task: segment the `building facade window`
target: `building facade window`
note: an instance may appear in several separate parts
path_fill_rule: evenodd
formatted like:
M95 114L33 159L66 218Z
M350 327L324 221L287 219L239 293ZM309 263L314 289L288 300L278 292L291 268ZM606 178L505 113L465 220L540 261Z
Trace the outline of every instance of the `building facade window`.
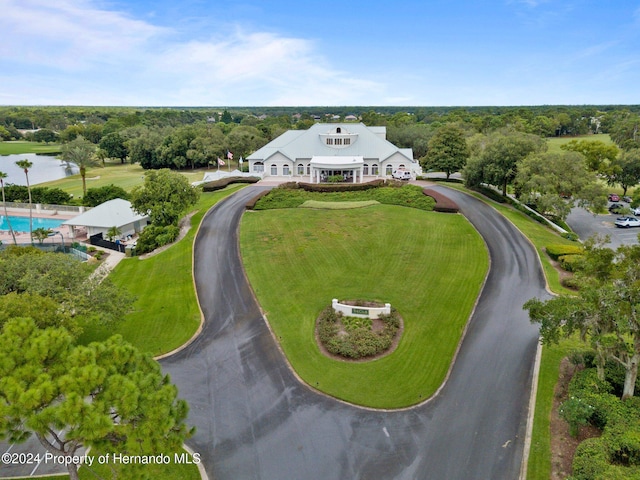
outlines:
M364 164L363 167L363 175L369 175L369 166L368 164Z
M286 163L283 167L283 175L288 176L286 175L290 175L290 170L289 165L286 165Z
M303 175L304 173L304 165L302 164L298 164L297 167L297 174L299 175Z
M256 173L260 173L264 172L264 166L262 162L256 162L253 166L253 171Z
M277 166L278 165L272 164L270 168L270 174L273 176L277 176Z
M379 168L377 164L373 164L371 168L372 171L372 175L376 175L376 177L379 173Z
M310 164L307 164L306 167L306 171L307 175L310 175L311 173L311 168Z
M350 145L350 140L352 139L348 138L347 138L343 139L344 146L345 145Z
M386 174L387 176L391 176L393 172L393 166L391 165L387 165L386 168Z
M327 138L326 140L326 144L329 145L333 145L333 138Z
M402 169L401 170L405 169L405 165L404 164L400 164L398 167L398 169Z

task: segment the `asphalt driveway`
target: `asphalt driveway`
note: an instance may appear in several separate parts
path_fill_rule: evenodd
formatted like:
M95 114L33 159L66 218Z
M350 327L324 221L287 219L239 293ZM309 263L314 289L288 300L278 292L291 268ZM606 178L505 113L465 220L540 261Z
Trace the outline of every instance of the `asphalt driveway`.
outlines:
M253 186L243 189L214 207L205 218L195 243L195 276L198 295L206 320L202 334L183 351L160 362L190 404L189 422L197 427L197 433L187 444L201 455L208 474L215 479L443 479L454 480L517 479L521 465L529 395L538 336L537 327L531 325L521 305L532 296L548 297L537 256L528 241L506 220L483 203L465 194L439 186L433 187L454 199L485 239L491 255L491 270L448 381L436 398L412 409L391 412L373 411L350 406L316 392L300 382L292 372L266 324L244 275L238 249L237 230L246 202L264 187Z

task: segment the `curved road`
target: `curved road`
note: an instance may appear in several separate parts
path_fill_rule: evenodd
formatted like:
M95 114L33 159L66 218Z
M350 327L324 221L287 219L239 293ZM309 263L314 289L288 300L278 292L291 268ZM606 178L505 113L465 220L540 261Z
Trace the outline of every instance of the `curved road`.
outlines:
M247 200L266 187L247 187L214 207L205 217L195 244L195 275L198 295L205 317L205 326L199 337L183 351L161 362L190 405L189 423L197 426L197 433L187 444L201 455L209 476L218 480L259 479L439 479L456 480L517 479L521 464L528 405L538 333L521 307L529 297L548 297L536 253L525 238L494 210L474 198L443 187L433 187L451 197L487 241L491 258L490 273L447 383L432 401L411 409L392 412L371 411L347 405L313 391L296 380L267 327L242 270L236 232Z

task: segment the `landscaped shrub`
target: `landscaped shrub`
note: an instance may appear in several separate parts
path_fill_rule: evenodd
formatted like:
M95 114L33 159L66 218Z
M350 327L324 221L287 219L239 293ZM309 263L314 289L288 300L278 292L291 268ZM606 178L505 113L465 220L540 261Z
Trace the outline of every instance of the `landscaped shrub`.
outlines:
M246 183L250 184L257 183L261 179L258 177L226 177L214 181L208 182L202 185L203 192L210 192L219 190L224 188L231 184L240 183Z
M376 331L372 328L373 320L355 317L343 317L342 313L337 313L329 305L320 315L317 322L317 332L319 340L329 353L351 359L359 359L376 356L386 351L391 347L400 327L400 319L398 313L394 310L388 315L382 315L377 319L384 324L382 330Z
M573 480L593 480L603 478L602 475L609 469L609 461L601 438L591 438L584 441L579 444L575 453L573 463Z
M436 203L434 207L434 211L446 213L457 213L459 210L457 204L448 197L436 191L431 189L425 188L423 190L423 194L433 198Z
M565 270L569 272L573 272L577 271L580 267L584 260L584 255L576 254L570 255L563 255L558 258L559 263L561 267Z
M149 225L141 232L136 244L136 254L142 254L150 252L161 246L171 243L178 237L180 230L176 225L160 226Z
M571 255L580 255L584 254L584 249L581 245L577 245L552 244L545 247L545 248L549 256L554 260L558 260L560 256Z
M286 208L296 208L308 200L314 200L326 202L337 201L345 202L352 201L375 200L383 204L407 206L429 211L433 210L435 202L432 198L424 195L420 186L403 184L400 188L388 186L377 188L368 187L368 190L353 191L343 189L329 193L306 191L304 184L300 184L302 188L298 189L283 189L277 188L272 190L266 195L257 200L255 210Z
M256 203L263 197L270 193L269 192L268 190L259 193L249 200L245 206L246 209L251 210L255 209Z
M320 192L327 193L331 192L354 191L358 191L367 190L380 187L385 185L385 180L381 179L378 179L373 181L364 183L350 183L328 184L316 184L300 182L301 183L291 182L281 185L282 188L300 188L310 192ZM291 183L293 183L295 187L284 186Z

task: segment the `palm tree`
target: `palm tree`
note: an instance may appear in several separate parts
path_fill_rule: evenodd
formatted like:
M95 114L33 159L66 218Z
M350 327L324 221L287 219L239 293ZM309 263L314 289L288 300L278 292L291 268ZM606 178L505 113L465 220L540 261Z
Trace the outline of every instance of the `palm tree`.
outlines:
M97 166L99 165L99 161L95 155L96 146L81 136L78 136L72 141L66 144L62 148L62 156L63 160L73 163L78 166L82 180L83 188L83 197L86 196L86 171L88 167Z
M16 236L15 238L15 233L12 228L11 225L8 214L5 196L4 183L4 179L7 178L8 174L4 172L0 172L0 185L2 193L2 200L4 207L4 212L8 227L13 239L14 245L17 245Z
M32 198L31 191L28 174L29 169L33 166L32 162L27 159L23 159L25 160L20 160L15 162L18 167L22 168L25 174L28 191L29 205L30 232L30 237L32 245L33 243L33 231L32 208Z

